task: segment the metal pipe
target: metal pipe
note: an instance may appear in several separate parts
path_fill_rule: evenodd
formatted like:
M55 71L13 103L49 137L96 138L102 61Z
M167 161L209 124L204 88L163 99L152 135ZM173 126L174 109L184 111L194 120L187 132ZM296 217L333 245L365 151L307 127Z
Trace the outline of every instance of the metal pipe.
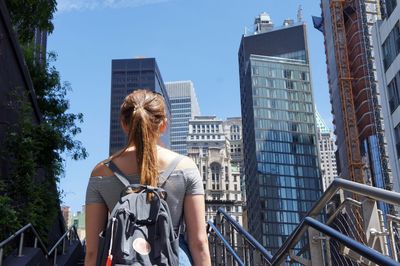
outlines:
M395 261L398 261L398 258L396 250L396 245L394 235L393 225L393 221L392 219L388 219L388 227L390 243L390 246L392 257Z
M3 248L0 248L0 266L2 266L3 256Z
M394 266L400 265L395 261L371 248L368 247L345 235L311 217L307 217L303 219L304 223L329 236L340 241L341 243L355 251L369 260L379 265Z
M346 198L339 206L335 211L329 218L326 222L326 224L330 224L336 217L340 212L346 205L348 203L354 205L358 207L361 207L361 203L360 202L355 200L351 198Z
M34 248L37 248L38 239L36 236L34 239Z
M53 266L56 266L57 265L56 261L57 263L57 250L55 250L53 260Z
M65 240L66 238L63 239L62 250L62 254L65 254L65 249L66 241Z
M18 257L22 257L23 256L22 252L24 239L24 233L21 233L20 238L19 246L18 251L17 257L18 255Z
M219 213L223 215L225 219L229 222L236 231L245 237L248 242L263 255L263 257L267 260L268 264L271 264L272 257L266 249L252 236L240 226L238 222L234 219L221 208L219 208L217 213Z
M225 249L232 255L234 259L240 266L244 266L245 265L241 259L236 253L231 246L226 240L221 233L214 224L210 221L208 221L208 223L215 233L218 236L225 246Z
M0 248L1 248L16 237L20 234L32 226L31 225L30 223L26 225L20 229L8 238L0 243Z
M306 216L314 217L319 214L335 193L340 189L351 192L361 195L369 197L373 199L383 201L397 206L400 201L400 193L398 193L379 188L374 187L367 185L351 181L340 178L335 178L334 180L321 197L311 209Z

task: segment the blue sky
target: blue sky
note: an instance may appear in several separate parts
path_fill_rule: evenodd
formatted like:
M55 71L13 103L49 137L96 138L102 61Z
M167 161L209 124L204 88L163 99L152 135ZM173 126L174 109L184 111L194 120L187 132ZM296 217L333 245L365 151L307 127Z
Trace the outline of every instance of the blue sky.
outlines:
M245 27L252 29L255 16L264 11L268 13L276 26L281 26L284 19L291 18L296 20L298 6L301 5L303 10L303 20L307 23L314 95L317 107L325 121L330 125L331 119L323 39L323 35L312 27L311 15L321 15L320 1L316 0L245 0L97 0L58 0L58 9L54 21L55 29L48 39L48 51L55 51L58 55L56 66L60 72L62 80L70 82L73 90L68 94L72 113L80 112L84 114L84 122L81 126L82 132L78 137L89 152L89 158L82 161L66 160L66 169L65 176L61 178L60 186L64 193L63 202L77 212L84 203L85 191L91 170L97 163L108 156L109 134L109 120L111 77L111 59L146 57L155 57L159 66L164 81L193 80L202 115L215 115L222 119L233 116L240 116L240 101L237 52Z

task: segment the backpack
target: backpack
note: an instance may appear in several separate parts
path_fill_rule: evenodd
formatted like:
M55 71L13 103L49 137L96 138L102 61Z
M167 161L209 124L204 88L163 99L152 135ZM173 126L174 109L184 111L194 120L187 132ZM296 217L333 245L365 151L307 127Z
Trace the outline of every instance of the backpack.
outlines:
M111 160L104 164L113 171L115 175L126 187L121 192L121 196L119 201L115 206L109 216L106 230L101 233L100 237L97 261L97 265L103 266L120 265L164 265L179 266L179 239L173 228L173 224L169 209L166 201L167 193L163 188L170 175L183 156L178 156L171 163L164 172L159 175L159 186L155 187L137 184L130 184L123 174ZM148 192L152 194L151 200L148 196Z

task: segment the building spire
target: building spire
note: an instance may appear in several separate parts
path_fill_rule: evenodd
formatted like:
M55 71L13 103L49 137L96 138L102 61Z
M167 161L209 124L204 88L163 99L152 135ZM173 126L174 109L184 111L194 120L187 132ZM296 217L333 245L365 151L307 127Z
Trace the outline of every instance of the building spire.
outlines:
M297 13L297 19L300 24L303 20L303 10L301 5L299 5Z

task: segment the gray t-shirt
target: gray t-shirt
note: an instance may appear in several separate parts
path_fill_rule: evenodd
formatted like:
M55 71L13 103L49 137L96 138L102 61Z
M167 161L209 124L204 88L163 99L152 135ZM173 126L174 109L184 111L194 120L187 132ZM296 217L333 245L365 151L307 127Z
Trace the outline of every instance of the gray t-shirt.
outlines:
M182 217L184 199L185 195L204 195L204 190L202 180L199 172L197 168L189 168L187 169L177 169L173 171L163 187L167 193L167 202L170 212L175 230L177 231ZM110 213L119 200L121 191L124 189L124 186L116 176L112 175L113 176L98 176L90 177L86 193L86 204L95 203L105 203L109 211ZM135 174L135 175L126 176L131 183L140 183L139 175Z

